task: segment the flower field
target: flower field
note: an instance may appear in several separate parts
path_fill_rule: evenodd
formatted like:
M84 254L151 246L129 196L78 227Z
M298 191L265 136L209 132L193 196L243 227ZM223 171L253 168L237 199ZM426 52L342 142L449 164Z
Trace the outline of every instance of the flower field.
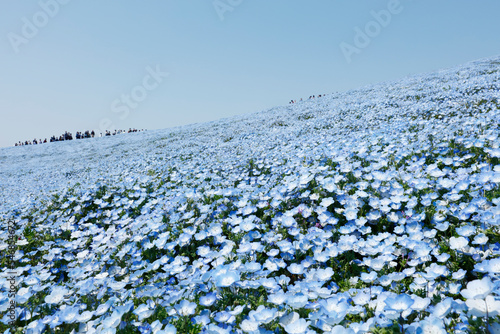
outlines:
M0 149L0 247L1 253L0 330L15 333L292 333L500 333L500 125L500 58L490 58L455 68L375 85L252 114L207 123L121 136ZM8 221L15 224L16 317L14 326L9 326L10 284L7 277Z

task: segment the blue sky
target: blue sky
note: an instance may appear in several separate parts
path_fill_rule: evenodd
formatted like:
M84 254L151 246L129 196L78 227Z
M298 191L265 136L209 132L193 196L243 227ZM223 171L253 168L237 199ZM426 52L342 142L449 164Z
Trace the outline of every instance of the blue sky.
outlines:
M93 129L99 131L105 127L158 129L213 120L238 114L255 112L287 103L292 99L356 88L364 85L457 65L468 61L500 54L500 2L496 0L470 1L463 0L433 1L404 0L314 1L284 0L177 0L167 1L27 0L2 2L0 10L0 146L10 146L20 140L49 137L63 132ZM357 49L347 57L341 45ZM377 21L374 12L382 15L383 21ZM367 36L359 38L359 31Z

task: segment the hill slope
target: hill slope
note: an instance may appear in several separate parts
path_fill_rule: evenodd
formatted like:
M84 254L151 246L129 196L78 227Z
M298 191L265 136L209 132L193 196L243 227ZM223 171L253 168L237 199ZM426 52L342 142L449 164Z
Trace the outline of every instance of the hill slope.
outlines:
M456 68L376 85L248 115L165 130L88 140L0 149L0 212L2 216L2 265L6 273L7 221L15 222L18 250L14 258L19 275L17 286L17 325L39 333L43 328L85 332L153 332L157 330L206 333L329 332L398 332L401 324L409 333L431 328L445 332L477 331L486 326L486 299L490 324L498 322L497 275L500 271L499 143L500 58L491 58ZM3 289L0 310L9 322L7 288Z

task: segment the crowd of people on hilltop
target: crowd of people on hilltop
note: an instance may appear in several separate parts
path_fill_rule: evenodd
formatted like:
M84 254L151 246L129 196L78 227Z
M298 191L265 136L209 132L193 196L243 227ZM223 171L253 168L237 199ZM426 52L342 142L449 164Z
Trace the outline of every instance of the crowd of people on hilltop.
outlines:
M35 145L44 143L53 142L73 140L73 134L67 131L65 133L59 136L53 136L48 140L46 137L42 142L42 139L36 139L36 138L31 141L27 141L15 143L15 146ZM129 128L129 130L114 130L113 132L106 130L104 134L100 133L99 137L117 135L117 134L139 132L144 131L144 129L141 130ZM96 134L94 130L82 132L76 132L75 139L80 139L95 138Z
M292 100L288 103L291 104L297 103L297 100ZM317 97L314 95L313 95L309 97L309 99L313 99ZM321 95L321 94L317 96L319 98L326 95L326 94ZM304 100L302 99L302 97L299 102Z

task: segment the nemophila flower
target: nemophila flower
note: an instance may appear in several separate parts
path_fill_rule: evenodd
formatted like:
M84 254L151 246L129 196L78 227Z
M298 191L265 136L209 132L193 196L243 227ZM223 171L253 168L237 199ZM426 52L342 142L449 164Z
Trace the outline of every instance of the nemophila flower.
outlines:
M370 294L362 292L361 292L352 297L353 302L357 305L361 305L362 306L367 304L371 299L371 298Z
M262 265L260 263L256 262L249 262L245 264L245 270L249 272L256 272L262 269Z
M76 322L79 314L79 308L76 306L69 306L58 312L60 317L63 322L70 323Z
M193 236L187 233L182 233L177 239L180 245L185 245L189 243L192 237Z
M460 213L467 217L468 217L472 214L478 212L478 208L475 204L471 203L468 206L463 209ZM473 226L469 225L466 225L461 228L465 228L464 231L465 232L459 235L468 236L467 234L471 233L472 234L475 229ZM460 216L459 219L461 219Z
M263 236L262 235L259 231L255 230L251 231L247 234L250 239L253 240L259 239Z
M407 276L405 277L412 276L415 274L416 270L414 267L410 267L405 269L404 268L403 273Z
M240 226L243 231L247 232L251 231L257 227L258 226L251 221L247 220L245 220Z
M64 287L60 286L55 286L52 290L50 294L45 297L45 302L49 304L59 304L64 298L64 297L70 293L70 291Z
M373 318L371 318L366 321L367 322L355 323L350 323L348 328L354 331L354 333L368 333L371 327L372 329L375 324L375 319Z
M480 233L474 237L474 239L472 243L475 244L479 245L483 245L487 243L489 239L484 233Z
M256 320L244 319L240 325L241 330L242 330L246 333L254 333L258 331L259 327L259 322L255 321Z
M467 272L465 270L461 269L457 270L459 271L453 273L452 276L452 278L456 280L460 280L464 278Z
M432 230L427 230L423 232L424 237L430 239L436 238L435 237L437 233L437 230L435 229L430 229Z
M292 263L287 268L287 270L291 273L296 275L300 275L304 273L304 266L300 264Z
M274 248L270 249L266 254L270 257L274 257L278 255L279 254L279 250Z
M467 289L464 289L460 292L463 297L467 299L483 299L490 294L493 290L494 286L490 278L487 276L480 280L470 281L467 285Z
M330 258L330 256L328 252L324 251L322 252L315 252L314 255L314 260L320 263L322 263L327 262Z
M476 233L476 229L474 226L470 225L464 225L466 226L459 227L455 229L456 233L463 237L468 237Z
M39 278L34 276L31 276L24 280L25 283L30 286L39 284L40 283L40 279Z
M150 317L154 312L154 309L150 309L148 305L146 304L141 304L132 312L137 315L139 319L139 321L141 321L146 318Z
M360 217L360 218L355 219L355 222L356 226L360 227L365 225L366 224L368 220L364 217Z
M500 148L495 148L491 149L485 149L485 150L491 157L500 158ZM491 139L494 140L496 139Z
M16 297L16 302L19 304L23 304L28 301L31 296L33 296L32 288L30 287L23 287L18 290Z
M226 311L219 311L221 312L217 312L214 317L214 320L220 323L226 323L230 324L235 322L235 316L230 313Z
M384 261L380 259L371 259L368 264L370 268L371 268L375 271L380 271L385 265L385 261Z
M116 306L115 309L118 312L123 315L124 314L134 309L134 302L129 300L124 304L120 306ZM150 308L154 308L155 306L155 305L150 298L147 302L147 304ZM125 300L127 297L128 296L124 296Z
M268 258L265 262L263 266L265 268L272 272L279 270L279 267L277 261L272 260L275 258Z
M156 334L177 334L177 330L175 326L172 324L167 324L164 329L155 333Z
M138 328L139 332L142 334L150 334L152 331L152 326L148 323L142 323Z
M107 317L106 316L102 322L104 329L112 328L114 329L120 324L122 316L123 315L118 312L114 311L112 314ZM149 317L154 311L150 310L146 313L145 310L140 309L145 313L136 313L136 314L139 318L141 322L143 318Z
M302 293L296 293L298 294L291 295L287 297L286 302L287 304L293 308L298 309L299 309L305 306L308 302L308 297Z
M334 291L332 289L324 287L315 287L312 289L314 293L315 293L321 298L327 298L331 297L332 293L334 293Z
M286 294L282 292L278 292L273 294L268 295L268 299L267 297L268 302L278 305L281 305L285 303L288 298L287 294Z
M453 299L448 297L443 300L434 306L434 308L432 313L435 317L440 318L444 317L451 311Z
M211 322L210 316L211 312L208 310L204 310L200 312L200 314L192 319L194 323L199 324L205 327L206 326Z
M249 316L250 319L254 319L256 322L261 323L267 324L274 320L277 316L278 315L277 310L278 309L272 308L274 309L269 309L262 305L261 305L254 311L250 311Z
M493 172L490 176L490 181L497 184L500 183L500 172L496 171L497 172Z
M290 312L292 313L287 313L281 316L279 320L279 324L284 327L285 326L291 323L295 322L301 318L297 312Z
M208 293L207 295L203 296L202 295L199 299L200 304L204 306L211 306L216 300L216 294L214 293Z
M334 199L330 197L326 198L324 198L320 203L321 206L327 208L332 204L334 203Z
M482 262L474 264L474 271L479 272L487 272L488 260ZM478 254L473 254L476 255Z
M217 223L215 223L210 225L207 231L207 234L210 236L217 236L221 234L222 233L222 229L221 224Z
M329 267L324 269L321 268L317 270L316 269L315 276L316 278L321 281L326 281L330 279L333 276L334 272L332 268Z
M109 283L108 282L108 286L115 291L120 291L126 286L127 282L125 281L115 282L117 281L113 281Z
M284 216L282 219L282 224L284 227L288 227L288 228L296 225L297 223L293 217L291 216Z
M47 325L40 320L36 320L31 322L26 326L26 332L32 334L41 334L46 326Z
M399 234L403 234L405 230L403 226L396 226L394 229L394 233Z
M310 323L310 322L302 318L301 318L297 320L284 326L284 329L287 333L292 334L299 334L308 333L308 327Z
M290 241L286 240L284 240L277 243L277 244L281 251L282 252L289 252L293 251L293 245Z
M370 283L374 281L377 277L378 276L376 272L374 271L373 271L369 273L361 273L360 278L364 283Z
M348 313L350 314L357 315L365 311L365 308L359 305L349 306Z
M499 274L500 272L500 258L496 258L490 260L484 261L485 263L484 269L488 272L495 274Z
M449 227L450 225L448 221L443 221L445 222L438 223L433 226L438 230L442 232L446 231Z
M346 301L335 298L329 298L325 300L320 300L318 303L320 307L322 314L328 317L324 320L331 325L337 324L343 320L347 313L349 307Z
M428 267L427 266L426 271L428 275L434 279L441 276L447 276L449 273L449 271L446 266L440 265L435 264L437 263L433 263Z
M368 220L373 221L377 220L382 216L380 211L378 210L373 210L369 212L365 216Z
M252 205L247 205L247 206L243 208L241 212L245 216L249 215L257 211L257 207Z
M467 299L465 302L468 308L467 312L474 316L483 317L487 315L493 317L500 315L500 301L495 299L495 297L491 295L487 295L485 299Z
M454 250L463 250L468 245L468 241L466 238L462 237L457 237L459 238L454 237L450 237L449 241L450 245L450 248Z
M95 312L95 315L98 316L102 315L107 312L108 308L109 309L113 302L113 300L108 300L106 303L102 304L100 304L97 308Z
M230 327L224 326L226 327L221 327L215 324L209 324L206 330L206 333L209 334L229 334L232 332L232 328Z
M414 303L414 301L409 295L405 294L401 294L394 297L389 297L384 300L385 304L387 305L388 309L393 310L397 312L402 312L410 308Z
M234 271L229 271L231 272L221 273L214 277L216 287L228 287L240 280L240 274Z
M423 298L416 295L411 295L411 297L414 301L414 302L411 307L413 310L418 311L422 311L426 309L429 305L431 301L430 298Z
M393 272L388 275L391 279L393 281L398 282L402 280L406 277L406 274L403 272Z
M416 329L415 333L418 334L445 334L447 333L443 322L442 319L438 318L434 316L430 316L425 319L419 322Z
M187 300L183 300L174 306L180 316L186 316L194 314L197 306L197 304L189 301Z
M332 330L328 333L333 334L353 334L355 333L354 330L350 329L351 328L346 328L340 325L337 325L332 328Z
M439 179L438 183L442 188L449 189L453 188L457 182L454 180L446 178L441 178L443 179Z
M93 317L94 313L93 311L85 311L83 312L77 316L77 321L81 323L87 323Z
M350 208L344 211L344 216L345 216L347 220L353 220L357 218L358 210L353 208Z
M260 280L260 284L267 289L274 291L280 288L277 281L273 278L263 278L261 279Z
M455 283L450 283L448 287L448 289L449 293L453 294L457 294L459 293L462 286L461 284Z
M195 240L201 241L202 240L203 240L208 237L208 233L205 231L201 231L197 233L194 236Z
M445 253L435 256L436 260L441 263L443 263L447 262L450 257L451 256L447 253Z
M288 276L282 275L278 277L276 277L276 279L278 284L282 286L287 286L289 283L291 279Z

